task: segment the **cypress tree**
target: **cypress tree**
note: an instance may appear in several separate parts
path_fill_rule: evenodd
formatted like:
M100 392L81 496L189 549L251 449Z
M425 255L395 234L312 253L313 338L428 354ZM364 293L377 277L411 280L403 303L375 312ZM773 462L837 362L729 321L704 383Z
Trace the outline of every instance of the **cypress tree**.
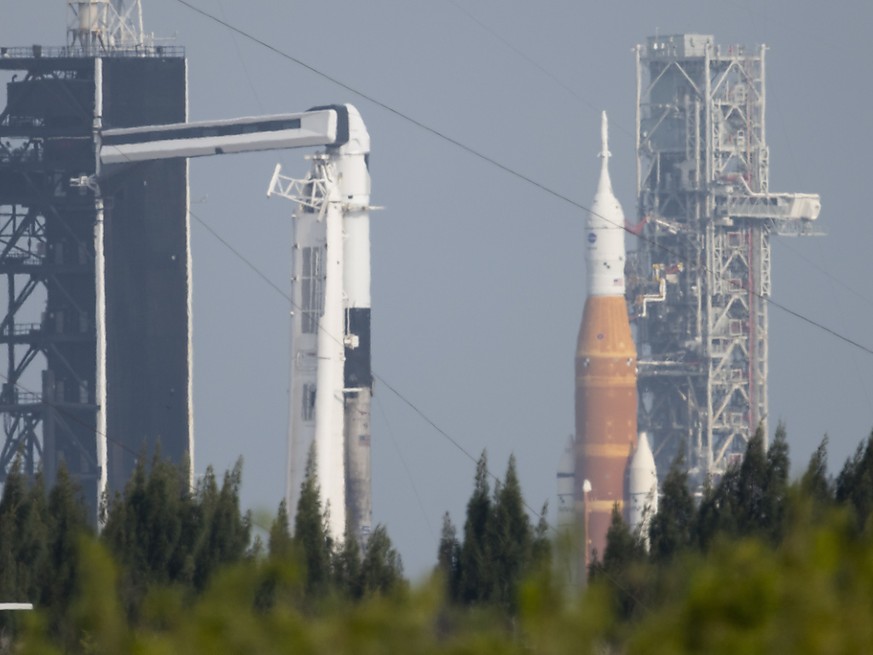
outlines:
M333 572L334 584L337 590L349 599L360 599L364 593L362 574L362 558L360 546L357 537L347 528L341 548L333 556Z
M444 577L448 598L454 602L459 601L460 563L460 551L461 547L458 541L455 527L451 520L449 513L445 512L443 518L440 543L438 549L438 561L437 566L438 570Z
M804 495L811 499L814 503L822 505L830 505L834 498L834 492L832 483L827 472L828 459L827 458L828 437L826 434L817 448L812 455L806 470L800 479L800 488Z
M873 432L866 442L859 445L853 457L849 458L838 476L836 484L836 499L838 503L849 506L854 512L858 529L862 531L867 524L873 511Z
M495 489L493 516L488 525L490 536L488 549L490 556L494 585L493 600L509 611L514 611L516 607L518 588L522 578L528 572L532 557L533 536L516 471L516 464L514 455L510 457L503 483Z
M83 535L90 533L80 489L70 477L65 466L60 465L55 484L48 496L48 550L43 577L42 592L39 605L47 610L50 631L70 644L73 636L70 632L73 627L67 611L75 596L77 590L82 583L79 546Z
M784 424L780 421L775 432L774 439L767 452L766 465L766 472L763 499L758 520L757 530L767 536L774 544L782 539L786 528L790 462L786 431Z
M292 550L292 541L290 533L290 527L286 501L284 499L280 502L276 517L271 524L269 535L268 548L269 555L274 558L285 559L291 556Z
M551 545L548 535L549 526L547 521L548 505L547 500L542 506L537 524L534 533L531 551L531 568L534 570L544 570L550 566L552 554L551 549Z
M196 550L194 583L197 589L204 589L214 572L223 565L240 561L244 556L250 539L251 519L250 515L241 513L239 496L242 472L242 459L239 459L232 470L225 473L222 485L219 491L215 493L214 479L209 488L208 497L202 508L203 526L201 536Z
M681 458L677 458L672 464L662 486L662 495L659 501L659 511L652 518L649 532L651 557L656 561L663 561L671 559L678 553L689 548L693 539L695 523L695 511L693 499L688 487L688 476Z
M384 526L380 524L373 531L368 540L360 570L362 592L366 595L381 594L388 594L400 589L403 583L403 568L400 556L394 548Z
M301 553L305 569L305 581L304 588L308 597L316 597L324 595L329 590L332 544L326 524L326 517L322 509L316 469L316 454L314 444L309 453L295 519L293 542Z
M464 538L460 553L460 599L466 603L489 601L494 597L496 583L491 548L491 536L492 506L488 481L487 455L484 451L477 463L473 493L468 501L464 531Z

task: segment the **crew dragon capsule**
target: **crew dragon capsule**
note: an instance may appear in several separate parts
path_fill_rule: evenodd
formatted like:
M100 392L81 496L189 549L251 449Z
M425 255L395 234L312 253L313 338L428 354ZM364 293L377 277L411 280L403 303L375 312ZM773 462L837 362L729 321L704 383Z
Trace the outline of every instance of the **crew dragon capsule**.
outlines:
M577 342L575 390L576 433L574 490L577 521L584 538L584 548L580 564L589 565L594 551L603 557L613 507L624 507L627 467L637 441L637 355L631 333L625 297L625 276L624 214L613 192L608 169L608 126L606 113L603 111L601 128L602 148L600 154L602 161L599 183L586 223L586 241L587 295Z

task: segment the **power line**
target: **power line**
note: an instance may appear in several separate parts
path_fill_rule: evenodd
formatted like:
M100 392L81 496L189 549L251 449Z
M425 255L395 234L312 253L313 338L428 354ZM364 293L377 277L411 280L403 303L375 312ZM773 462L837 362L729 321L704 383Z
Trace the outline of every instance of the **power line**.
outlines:
M354 87L326 73L294 56L247 32L193 5L186 0L175 0L196 13L256 43L285 59L293 62L332 83L387 111L417 127L449 143L475 157L540 190L553 197L584 211L592 213L590 208L485 154ZM752 291L752 295L798 319L869 355L873 355L873 348L868 347L807 316L789 308L761 293ZM672 252L664 246L641 235L635 236L681 261L685 261L684 257L677 253ZM624 225L620 225L623 230L633 233ZM704 265L703 270L708 270Z
M433 420L427 413L390 383L374 369L373 376L377 380L438 433L449 442L472 462L477 463L478 459L456 439ZM257 275L261 280L265 282L295 309L302 310L285 291L278 286L251 261L210 226L200 217L189 211L192 217L233 254ZM332 334L320 325L316 328L322 334L339 344L343 343L341 337ZM541 513L524 501L525 506L536 517L542 517ZM500 478L489 469L485 469L487 473L497 484L501 482Z

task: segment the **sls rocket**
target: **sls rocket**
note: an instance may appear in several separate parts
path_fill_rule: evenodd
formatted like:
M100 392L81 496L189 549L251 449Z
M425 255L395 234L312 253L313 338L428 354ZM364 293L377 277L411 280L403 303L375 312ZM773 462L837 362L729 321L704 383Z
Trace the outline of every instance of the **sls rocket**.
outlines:
M581 563L588 565L595 550L602 559L613 508L624 506L628 463L637 443L637 357L625 301L625 277L624 215L612 189L608 168L608 125L605 111L601 125L602 147L600 154L602 161L599 183L586 224L587 258L587 296L577 342L575 394L576 425L574 486L577 521L584 536L584 556Z

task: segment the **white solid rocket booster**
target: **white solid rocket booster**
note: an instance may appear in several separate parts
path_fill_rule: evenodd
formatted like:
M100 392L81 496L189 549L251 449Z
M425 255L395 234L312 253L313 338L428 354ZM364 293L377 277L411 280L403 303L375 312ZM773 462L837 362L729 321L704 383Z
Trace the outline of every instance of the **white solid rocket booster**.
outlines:
M646 432L640 432L638 438L638 444L630 463L628 470L628 523L633 532L639 531L647 544L648 527L652 518L658 509L658 484L655 460L649 444Z

